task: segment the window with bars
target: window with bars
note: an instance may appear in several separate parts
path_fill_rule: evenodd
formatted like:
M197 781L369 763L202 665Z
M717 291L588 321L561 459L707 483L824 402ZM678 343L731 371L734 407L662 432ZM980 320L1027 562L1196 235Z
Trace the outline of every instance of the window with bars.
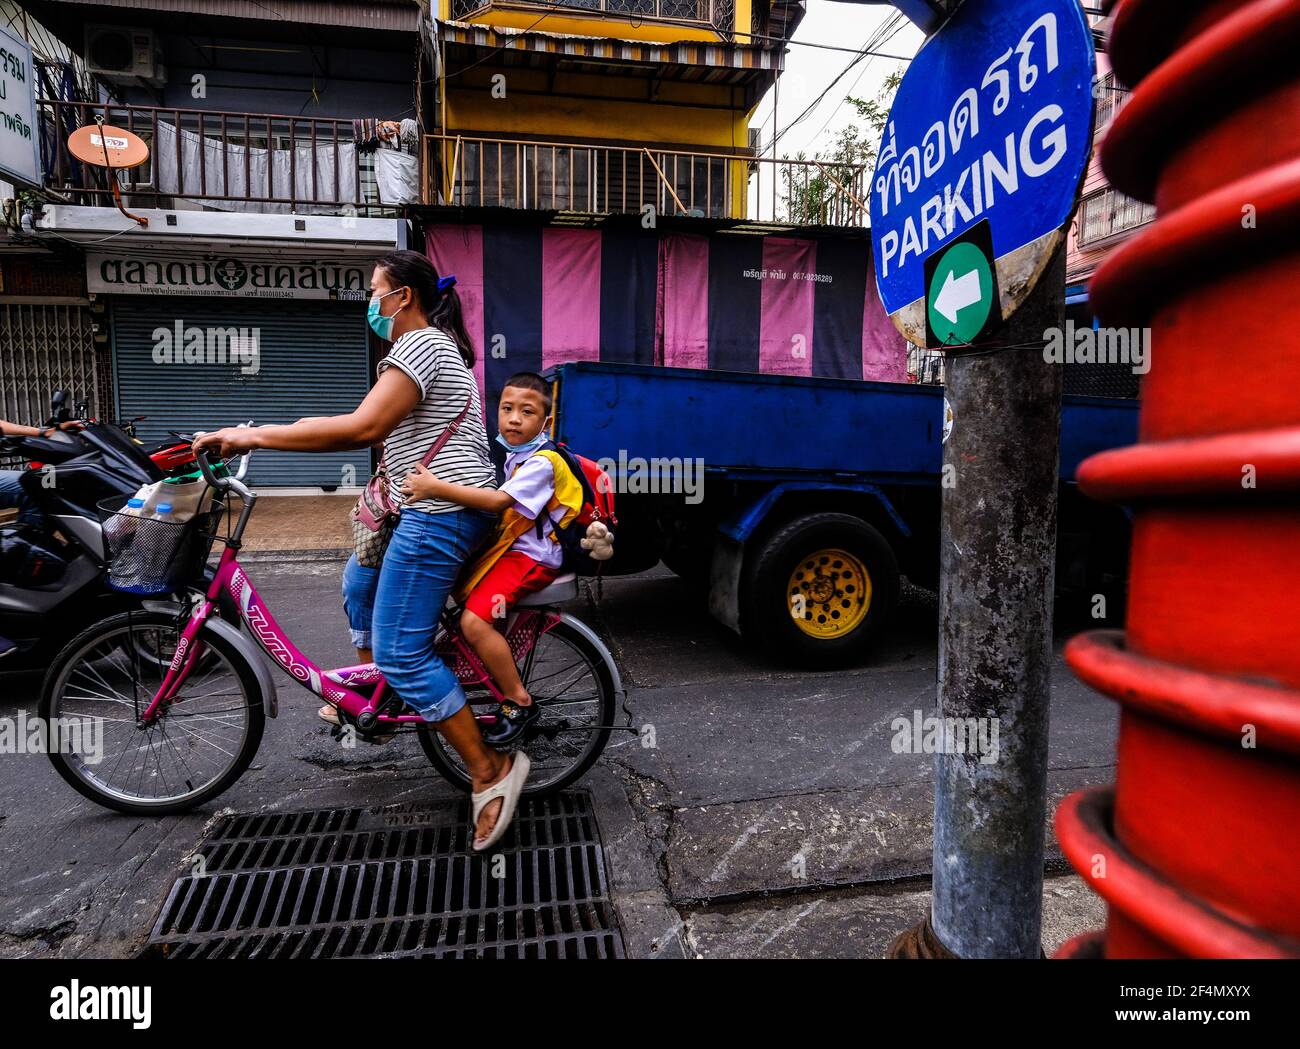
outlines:
M1077 239L1082 248L1136 228L1152 220L1155 216L1155 206L1125 196L1109 187L1084 199L1081 205Z
M1129 92L1119 84L1112 71L1098 77L1096 93L1096 112L1095 129L1098 134L1105 129L1127 99Z
M536 6L550 8L603 12L619 15L630 15L658 19L706 23L712 23L720 29L731 30L731 25L721 26L712 16L714 7L727 8L734 20L734 0L537 0ZM492 0L452 0L452 17L457 20L463 20L489 6Z

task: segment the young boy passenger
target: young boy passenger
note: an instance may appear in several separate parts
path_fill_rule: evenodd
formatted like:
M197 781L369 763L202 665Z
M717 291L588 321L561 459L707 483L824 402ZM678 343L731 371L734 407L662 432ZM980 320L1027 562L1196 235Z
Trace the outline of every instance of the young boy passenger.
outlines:
M520 678L507 640L496 628L522 596L545 588L559 575L563 552L553 530L578 511L582 498L576 482L552 451L538 452L546 440L552 400L550 384L537 373L523 372L511 376L502 392L498 412L498 442L506 448L505 481L499 489L475 488L444 482L419 465L405 480L403 490L410 498L436 498L503 514L493 543L475 563L457 596L466 594L459 626L506 698L498 706L496 723L483 734L488 742L497 745L512 742L539 714ZM557 498L557 471L561 471L562 498Z

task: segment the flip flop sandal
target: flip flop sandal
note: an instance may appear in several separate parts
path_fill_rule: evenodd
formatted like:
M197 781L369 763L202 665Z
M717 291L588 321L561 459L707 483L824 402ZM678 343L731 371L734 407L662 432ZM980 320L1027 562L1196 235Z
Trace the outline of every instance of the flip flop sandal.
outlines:
M530 768L530 760L523 751L515 751L510 771L501 781L481 792L472 793L472 817L471 836L475 835L480 815L489 803L498 798L502 798L502 804L492 831L481 843L472 837L472 849L476 852L482 852L489 848L501 838L513 818L522 789Z

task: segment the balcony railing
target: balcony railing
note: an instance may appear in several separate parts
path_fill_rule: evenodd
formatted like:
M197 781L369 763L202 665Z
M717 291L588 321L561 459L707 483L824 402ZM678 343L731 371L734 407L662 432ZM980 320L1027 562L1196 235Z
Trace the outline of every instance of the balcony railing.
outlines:
M112 193L104 169L81 163L67 149L67 136L78 127L93 124L99 115L107 125L123 128L141 137L150 148L150 158L141 167L117 173L121 189L133 206L173 208L179 200L215 210L370 216L393 214L393 206L380 203L374 155L359 153L351 120L346 119L42 100L38 103L46 186L77 203L112 206Z
M582 17L583 12L612 15L624 20L629 16L635 18L689 23L697 25L711 25L725 32L734 27L719 24L715 19L726 17L734 18L734 0L554 0L512 0L512 5L558 10L560 15L571 9L576 17ZM452 18L459 21L470 20L472 16L492 6L492 0L452 0Z
M565 211L589 214L644 213L648 205L663 215L744 219L805 225L868 226L865 166L705 152L668 150L651 146L619 146L440 135L425 136L426 204Z

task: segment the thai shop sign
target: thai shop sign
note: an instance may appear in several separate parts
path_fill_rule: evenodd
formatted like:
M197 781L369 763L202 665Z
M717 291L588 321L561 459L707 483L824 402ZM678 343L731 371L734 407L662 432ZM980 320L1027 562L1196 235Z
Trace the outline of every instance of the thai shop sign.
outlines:
M329 299L364 302L369 296L370 266L352 262L306 261L290 262L269 257L254 258L233 256L189 257L87 253L87 290L94 294L282 299Z
M34 74L31 49L27 42L0 27L0 177L7 181L38 187L41 181L35 111Z

